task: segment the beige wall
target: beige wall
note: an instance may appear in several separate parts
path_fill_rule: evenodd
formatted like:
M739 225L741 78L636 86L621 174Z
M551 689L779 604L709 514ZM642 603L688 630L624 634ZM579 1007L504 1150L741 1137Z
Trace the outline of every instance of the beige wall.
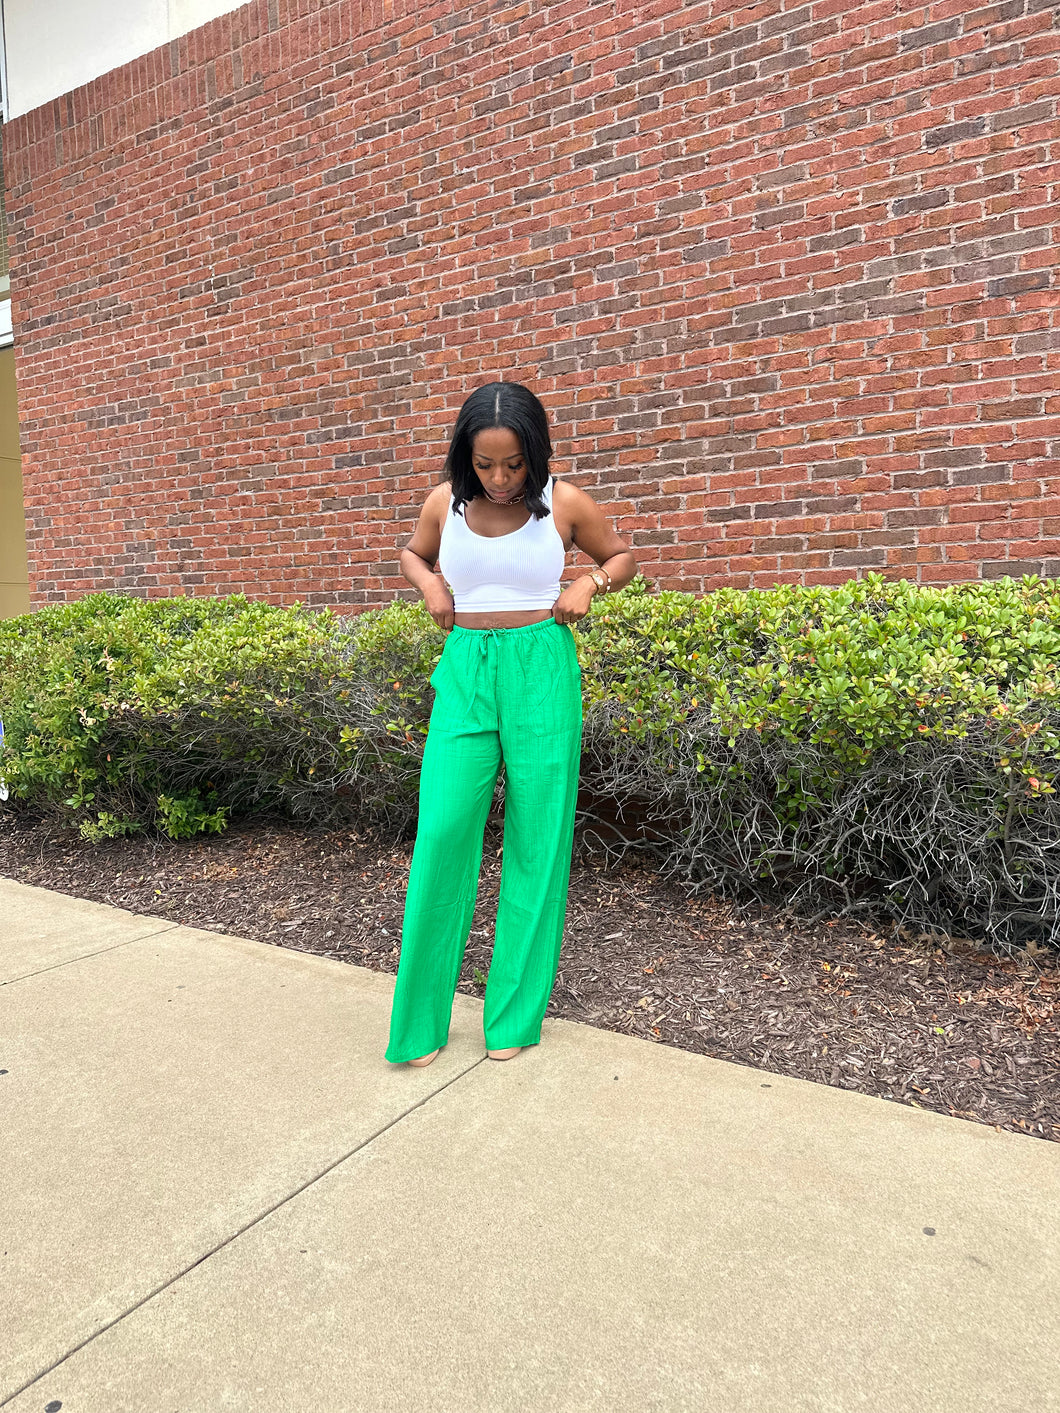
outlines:
M19 449L18 420L13 347L0 348L0 617L7 617L30 612L28 583L23 494Z

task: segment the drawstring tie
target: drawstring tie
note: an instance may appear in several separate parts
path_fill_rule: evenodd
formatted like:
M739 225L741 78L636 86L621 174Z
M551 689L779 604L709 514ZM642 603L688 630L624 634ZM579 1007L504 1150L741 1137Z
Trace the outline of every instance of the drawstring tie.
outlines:
M486 656L487 652L486 638L496 638L502 630L487 629L489 630L480 630L479 635L482 656Z

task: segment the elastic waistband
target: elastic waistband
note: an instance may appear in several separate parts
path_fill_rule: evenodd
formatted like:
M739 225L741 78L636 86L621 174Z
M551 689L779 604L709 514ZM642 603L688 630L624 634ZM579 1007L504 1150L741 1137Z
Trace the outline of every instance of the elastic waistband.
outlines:
M565 625L558 624L552 616L537 623L506 628L476 629L468 628L454 624L451 632L470 638L475 637L484 639L487 635L505 637L530 633L553 628L560 628Z

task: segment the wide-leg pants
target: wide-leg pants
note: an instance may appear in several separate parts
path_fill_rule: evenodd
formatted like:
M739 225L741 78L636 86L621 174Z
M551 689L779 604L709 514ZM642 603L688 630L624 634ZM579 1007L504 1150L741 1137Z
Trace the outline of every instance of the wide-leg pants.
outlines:
M502 759L505 769L503 856L493 955L485 995L483 1025L487 1050L539 1044L541 1024L556 977L566 912L582 734L581 676L571 629L550 619L523 627L495 630L451 629L431 682L435 695L421 770L418 826L410 872L386 1060L401 1063L446 1045L453 1000L475 907L486 821Z

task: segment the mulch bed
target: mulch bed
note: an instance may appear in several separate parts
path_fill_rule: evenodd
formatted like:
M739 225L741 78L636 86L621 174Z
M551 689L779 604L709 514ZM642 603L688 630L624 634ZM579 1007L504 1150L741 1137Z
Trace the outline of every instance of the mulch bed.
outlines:
M1060 1140L1060 971L1037 960L995 958L953 938L943 950L926 940L900 940L844 920L807 924L762 907L689 897L640 864L611 867L586 855L572 869L566 936L549 1014L772 1072L835 1086L1046 1139ZM136 838L89 846L67 827L8 808L0 811L0 876L209 930L248 938L395 973L411 844L397 845L351 830L308 828L275 818L233 823L225 834L180 843ZM479 900L459 985L462 993L483 995L500 877L500 834L493 818L487 829Z

